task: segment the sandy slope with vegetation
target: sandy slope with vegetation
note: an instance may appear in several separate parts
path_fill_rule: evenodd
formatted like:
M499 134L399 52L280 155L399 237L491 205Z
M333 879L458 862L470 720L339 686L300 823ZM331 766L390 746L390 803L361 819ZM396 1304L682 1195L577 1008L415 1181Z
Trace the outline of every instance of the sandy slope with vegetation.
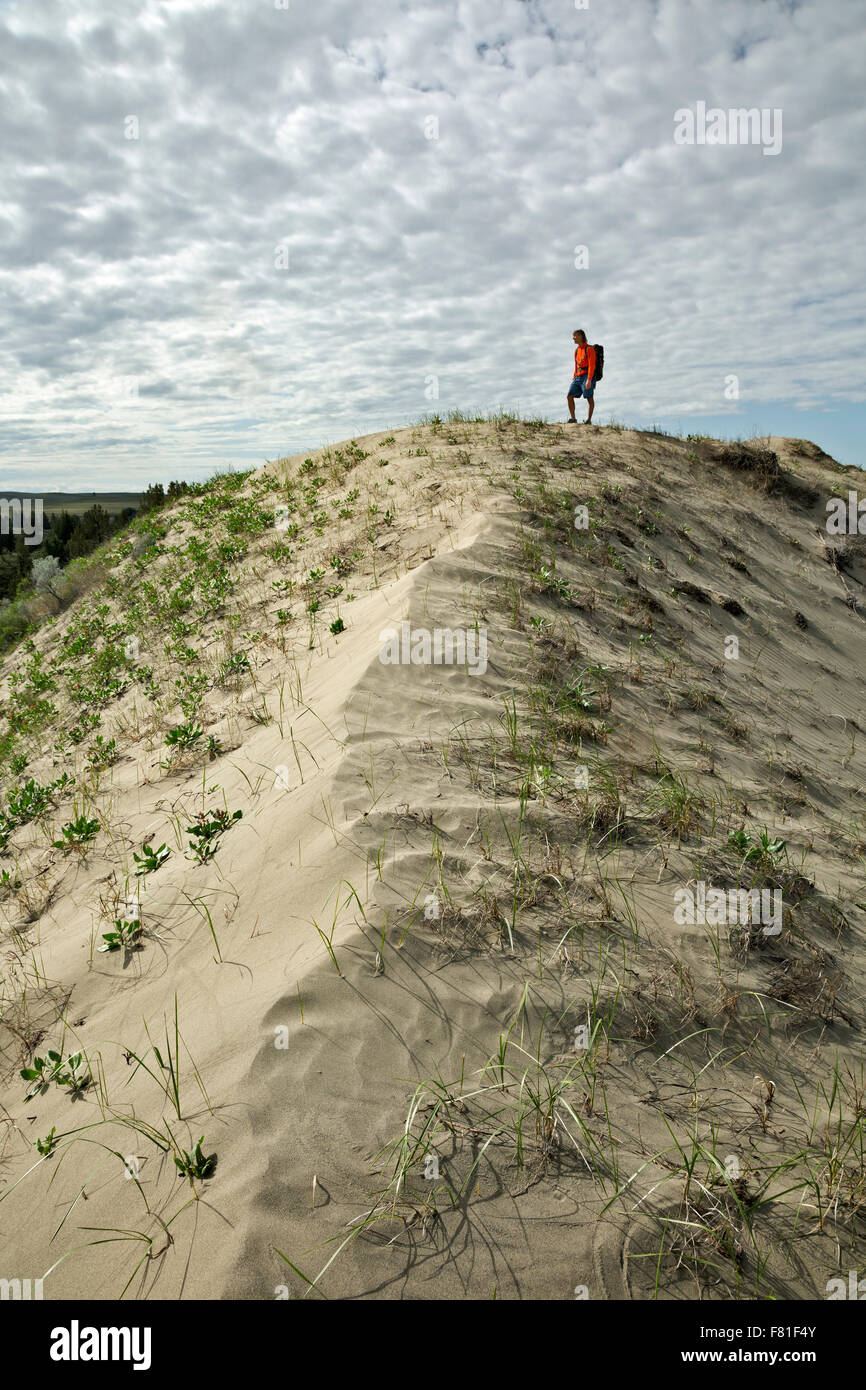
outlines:
M860 480L805 441L774 439L735 445L608 428L591 431L505 419L439 421L273 462L252 474L222 476L119 536L89 564L89 591L5 657L1 685L0 1278L45 1278L45 1297L138 1298L811 1298L864 1262L864 731L861 712L866 646L863 540L826 535L825 503ZM677 921L675 891L697 885L782 891L784 928ZM487 666L381 663L381 633L408 620L413 629L487 633Z

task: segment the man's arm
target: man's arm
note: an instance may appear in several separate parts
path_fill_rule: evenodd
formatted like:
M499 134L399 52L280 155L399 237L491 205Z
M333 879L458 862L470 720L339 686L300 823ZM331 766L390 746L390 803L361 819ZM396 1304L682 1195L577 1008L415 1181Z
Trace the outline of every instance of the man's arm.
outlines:
M591 387L594 380L596 368L596 355L595 350L592 346L587 344L586 349L586 383L587 387Z

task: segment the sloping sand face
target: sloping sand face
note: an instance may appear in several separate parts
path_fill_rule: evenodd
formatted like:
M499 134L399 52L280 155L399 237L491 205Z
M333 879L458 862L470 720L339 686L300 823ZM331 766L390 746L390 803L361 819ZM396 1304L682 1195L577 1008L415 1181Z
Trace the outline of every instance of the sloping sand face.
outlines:
M858 538L827 535L826 500L856 487L858 477L799 440L732 446L605 429L576 441L565 428L500 421L426 426L278 462L245 479L223 480L148 524L162 533L119 544L102 560L101 584L6 658L4 930L0 1200L1 1277L46 1277L45 1297L140 1298L813 1298L862 1255L862 951L864 570ZM35 1094L19 1071L58 1051L60 1073ZM126 945L100 953L103 936L126 925ZM170 852L155 868L142 846Z

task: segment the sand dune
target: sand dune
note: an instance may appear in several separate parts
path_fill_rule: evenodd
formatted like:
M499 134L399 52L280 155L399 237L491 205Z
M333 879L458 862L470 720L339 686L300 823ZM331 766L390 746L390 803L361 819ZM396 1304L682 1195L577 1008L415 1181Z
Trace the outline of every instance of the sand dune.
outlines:
M863 540L826 534L826 499L856 489L859 477L804 441L771 439L740 446L613 429L586 432L505 420L424 425L270 463L251 476L222 478L114 542L94 568L94 589L6 658L3 670L2 1003L0 1007L0 1277L45 1278L45 1298L697 1299L826 1297L827 1281L862 1263L864 898L862 675L866 666ZM781 894L781 931L760 920L677 920L675 893L697 887ZM20 1070L49 1051L82 1055L83 1089L52 1080L30 1100ZM383 664L383 634L408 622L422 660ZM421 637L441 635L464 660L425 661ZM100 953L103 935L136 914L128 947ZM201 1135L216 1168L179 1174ZM171 851L164 863L136 878L144 843ZM210 822L212 857L195 863L193 828Z

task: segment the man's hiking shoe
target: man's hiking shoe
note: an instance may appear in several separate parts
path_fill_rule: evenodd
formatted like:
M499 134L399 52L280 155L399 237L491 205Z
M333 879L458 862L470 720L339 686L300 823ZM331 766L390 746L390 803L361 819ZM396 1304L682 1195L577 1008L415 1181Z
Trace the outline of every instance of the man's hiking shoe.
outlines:
M565 422L568 423L576 424L578 423L576 419L574 418L570 418Z

